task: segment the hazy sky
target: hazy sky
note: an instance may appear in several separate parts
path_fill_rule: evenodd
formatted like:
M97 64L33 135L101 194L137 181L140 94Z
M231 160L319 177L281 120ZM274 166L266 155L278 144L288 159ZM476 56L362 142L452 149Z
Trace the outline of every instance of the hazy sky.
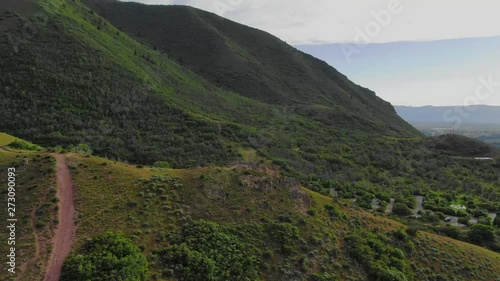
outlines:
M395 105L410 105L414 106L431 105L466 105L477 104L500 105L500 36L487 38L442 40L429 42L404 42L386 43L365 45L359 52L346 56L344 52L346 45L336 44L314 45L299 45L295 47L326 61L355 82L376 91L378 95ZM484 80L491 80L485 84Z
M482 92L480 78L500 82L500 39L431 41L449 39L500 36L500 1L494 0L288 0L137 0L149 4L179 4L188 5L212 12L241 23L270 32L283 40L328 62L359 84L375 90L378 95L394 104L403 105L458 105L478 101L482 104L500 105L500 86L495 86L492 91ZM393 43L402 41L425 41L422 43ZM361 45L347 45L338 43L356 43Z

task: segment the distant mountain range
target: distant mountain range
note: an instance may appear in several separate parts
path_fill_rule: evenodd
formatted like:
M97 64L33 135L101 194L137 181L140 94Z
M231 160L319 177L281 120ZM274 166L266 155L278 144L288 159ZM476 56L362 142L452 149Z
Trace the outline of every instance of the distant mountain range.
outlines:
M419 107L399 106L395 106L397 113L405 120L413 125L422 124L475 124L500 125L500 106L491 106L481 105L479 106L427 106Z

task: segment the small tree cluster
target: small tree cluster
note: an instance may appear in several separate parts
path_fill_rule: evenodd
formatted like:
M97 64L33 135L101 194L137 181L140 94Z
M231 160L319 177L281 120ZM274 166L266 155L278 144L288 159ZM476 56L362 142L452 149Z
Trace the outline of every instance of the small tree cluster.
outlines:
M145 256L141 253L140 249L136 246L128 239L121 234L109 232L107 232L88 241L80 252L71 254L65 261L62 270L61 281L85 281L89 280L96 281L107 281L111 280L124 281L141 281L146 280L148 269L148 264Z

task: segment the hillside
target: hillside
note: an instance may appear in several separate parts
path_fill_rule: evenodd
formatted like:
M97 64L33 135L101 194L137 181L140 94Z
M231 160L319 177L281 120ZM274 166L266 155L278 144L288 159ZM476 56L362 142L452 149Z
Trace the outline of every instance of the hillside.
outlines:
M288 162L298 174L301 166L311 166L320 174L331 173L324 167L317 166L323 159L318 147L331 146L332 138L351 138L341 142L362 143L359 138L367 134L403 136L416 136L418 132L399 118L388 104L351 83L331 68L325 68L333 75L329 81L332 91L321 105L308 103L299 105L298 100L284 105L269 104L258 98L219 88L160 52L142 45L115 28L79 2L51 1L39 1L44 10L43 15L30 19L22 16L22 10L8 15L33 27L34 32L28 36L23 32L22 25L14 25L2 39L0 68L8 74L2 76L2 122L0 129L45 146L75 146L81 143L88 144L97 155L143 164L151 164L158 161L168 161L173 167L186 167L227 164L240 158L238 150L249 147L257 148L274 159L292 159ZM297 155L296 146L311 147L309 155ZM277 78L262 72L262 79L279 85ZM275 95L282 98L285 93L293 100L296 95L283 89ZM297 67L303 72L306 66L302 64ZM280 48L292 48L280 42ZM344 85L344 90L337 90L340 84ZM320 96L311 94L312 101ZM298 138L306 138L299 145ZM307 66L317 71L322 68ZM354 98L344 99L350 93ZM296 54L303 61L305 56Z
M184 239L206 239L209 234L213 239L231 239L234 252L223 262L238 262L239 245L245 245L245 253L255 259L249 264L246 273L253 271L259 276L259 280L368 280L389 274L403 278L398 280L451 280L457 276L471 280L494 280L500 273L500 255L476 246L421 231L414 233L401 224L379 215L374 215L353 206L347 201L337 201L303 188L298 182L283 176L277 171L265 166L191 169L179 170L137 167L100 158L70 153L68 163L76 191L75 200L77 233L73 248L74 253L79 253L87 239L108 231L121 231L141 248L149 263L149 280L175 280L184 274L165 254ZM47 236L54 226L49 218L46 225L34 225L41 220L27 216L22 232L24 250L20 254L21 273L26 277L19 280L37 280L43 275L48 256L47 248L38 248L44 229L48 229ZM0 152L0 167L3 171L8 166L17 166L23 186L46 186L45 181L54 182L55 161L48 157L35 154ZM40 205L24 202L23 214L40 213L44 193L54 191L30 188L33 198L42 198ZM224 255L225 248L209 248L216 246L209 244L191 244L187 242L189 249L210 257L210 251ZM50 214L51 207L47 206L43 208L45 216ZM382 260L381 254L391 258L391 262ZM52 169L41 169L40 165L47 165ZM392 263L402 267L389 269ZM1 272L2 280L6 280L6 272ZM21 188L18 192L25 194L27 190ZM27 163L23 158L33 159ZM237 269L230 267L230 273ZM355 245L369 247L364 249Z
M455 156L476 157L495 157L500 155L499 151L491 146L483 142L463 136L457 135L441 135L443 136L433 137L428 139L429 146L434 149L446 152L450 154Z
M0 132L0 147L3 146L5 146L9 144L15 140L15 136L14 138L13 136L3 133Z
M392 106L376 96L374 92L354 84L346 77L327 64L290 46L268 33L239 24L204 11L185 6L151 6L135 3L112 1L102 1L86 0L95 10L111 23L139 41L143 42L167 55L217 86L266 103L294 106L298 105L311 107L299 108L295 111L303 116L313 111L322 111L333 116L326 120L349 119L352 114L365 126L371 122L381 124L396 132L415 134L416 132L397 116Z

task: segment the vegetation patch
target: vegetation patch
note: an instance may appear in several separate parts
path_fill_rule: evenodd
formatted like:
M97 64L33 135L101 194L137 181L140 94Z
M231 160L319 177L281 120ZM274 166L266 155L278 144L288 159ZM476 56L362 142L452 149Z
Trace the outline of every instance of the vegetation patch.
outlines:
M26 150L37 151L41 151L42 149L43 148L39 146L31 143L27 141L19 139L15 139L14 141L8 144L9 147L17 149Z
M181 280L192 281L213 281L236 280L258 280L259 260L259 253L257 248L244 242L237 236L213 222L201 221L197 221L185 228L181 240L176 242L178 243L153 253L158 256L160 264L165 267L163 272L167 275L172 274Z
M87 241L83 248L76 253L71 254L65 261L63 266L61 278L62 281L83 281L92 280L99 281L120 280L141 281L146 280L148 269L148 264L146 258L141 252L131 241L121 234L107 232L103 234Z
M353 258L362 265L368 276L369 280L390 281L402 281L413 280L413 273L411 269L409 261L408 261L404 250L394 245L393 241L395 238L391 237L386 234L374 233L362 230L358 230L351 233L344 238L348 244L348 251ZM402 237L406 237L404 233Z

